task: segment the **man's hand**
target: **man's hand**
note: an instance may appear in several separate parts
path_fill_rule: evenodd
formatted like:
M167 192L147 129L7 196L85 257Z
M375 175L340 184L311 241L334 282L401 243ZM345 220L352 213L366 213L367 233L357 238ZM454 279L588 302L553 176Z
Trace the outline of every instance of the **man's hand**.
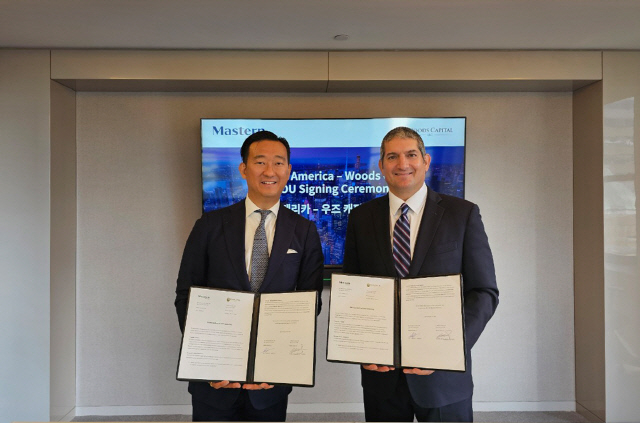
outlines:
M212 388L216 389L225 388L233 388L237 389L241 387L240 383L231 383L227 380L223 380L225 381L215 382L209 382L209 384Z
M258 390L269 389L273 388L273 385L270 385L266 383L262 383L260 384L244 384L243 383L242 388L248 390Z
M427 370L415 368L409 369L410 368L406 368L402 371L406 374L426 375L430 375L434 373L434 370Z
M370 364L366 365L362 365L363 368L367 370L381 372L388 372L394 370L395 370L395 368L390 366L381 366L373 364Z

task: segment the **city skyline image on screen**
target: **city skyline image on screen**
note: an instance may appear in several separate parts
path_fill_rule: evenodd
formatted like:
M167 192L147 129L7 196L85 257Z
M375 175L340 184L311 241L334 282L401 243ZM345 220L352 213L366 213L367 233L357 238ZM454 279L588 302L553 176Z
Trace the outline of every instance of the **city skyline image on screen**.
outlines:
M424 140L426 151L433 158L425 179L429 188L441 193L464 198L466 117L449 118L382 118L360 119L201 119L202 152L203 212L228 206L245 198L248 190L237 168L241 161L240 148L245 139L253 132L265 129L287 139L291 148L291 175L281 197L281 204L315 223L321 238L326 266L341 266L348 216L354 207L389 192L378 166L380 143L386 132L398 126L407 126L417 131Z

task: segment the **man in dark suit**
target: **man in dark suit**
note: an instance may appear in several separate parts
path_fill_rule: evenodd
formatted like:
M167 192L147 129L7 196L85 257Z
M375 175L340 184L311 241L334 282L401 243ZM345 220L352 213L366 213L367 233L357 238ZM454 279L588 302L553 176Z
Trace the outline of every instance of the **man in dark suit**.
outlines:
M348 222L343 269L347 273L400 277L413 277L462 273L463 277L467 370L463 373L417 369L396 369L387 366L363 365L361 371L366 421L413 421L415 416L418 421L447 421L452 422L473 421L472 400L473 388L470 351L497 307L498 296L493 259L477 205L465 200L440 194L426 187L424 180L431 161L420 135L410 128L400 127L390 131L382 140L379 165L391 192L353 209Z
M289 143L269 131L259 131L248 137L241 148L242 162L239 166L240 173L247 182L248 194L245 200L225 208L205 213L195 224L186 244L178 276L175 303L181 330L184 331L186 311L189 288L194 285L236 290L260 292L282 292L300 290L317 290L320 295L323 285L323 256L319 237L314 224L280 204L280 196L291 172ZM291 387L262 384L243 384L221 381L208 383L189 382L189 391L192 395L193 421L285 421L288 395L291 391Z

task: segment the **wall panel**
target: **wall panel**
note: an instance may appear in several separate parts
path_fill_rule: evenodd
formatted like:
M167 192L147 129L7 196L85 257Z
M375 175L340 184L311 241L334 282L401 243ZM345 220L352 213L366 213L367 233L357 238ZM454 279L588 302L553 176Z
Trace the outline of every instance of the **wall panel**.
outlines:
M295 94L85 93L77 95L78 165L78 397L79 407L176 404L189 404L185 383L174 381L180 335L173 305L175 281L184 242L195 220L200 214L200 117L296 117L467 116L467 198L479 204L495 256L502 299L498 311L473 351L477 402L570 402L575 399L574 382L572 255L572 140L571 93ZM290 403L359 403L361 399L358 367L325 363L323 345L320 341L317 386L313 389L295 389Z
M0 321L3 327L0 342L0 421L49 421L49 395L50 303L49 266L50 208L49 204L50 158L49 118L50 105L49 52L41 50L0 50L0 199L0 264L2 284L2 306L0 310Z

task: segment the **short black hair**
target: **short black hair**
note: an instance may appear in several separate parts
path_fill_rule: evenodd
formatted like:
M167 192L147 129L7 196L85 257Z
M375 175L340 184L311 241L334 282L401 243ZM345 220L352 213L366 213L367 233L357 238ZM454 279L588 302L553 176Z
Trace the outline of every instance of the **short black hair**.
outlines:
M395 138L413 139L417 141L417 145L420 152L422 156L426 156L426 151L423 139L416 131L410 128L406 127L396 127L388 132L383 139L381 143L380 152L380 161L383 162L385 154L385 144Z
M247 137L242 146L240 151L242 158L243 163L247 163L249 151L249 148L252 143L266 140L280 142L285 146L287 154L287 163L291 162L290 161L290 147L288 141L284 138L278 136L272 132L264 130L253 133L253 134Z

